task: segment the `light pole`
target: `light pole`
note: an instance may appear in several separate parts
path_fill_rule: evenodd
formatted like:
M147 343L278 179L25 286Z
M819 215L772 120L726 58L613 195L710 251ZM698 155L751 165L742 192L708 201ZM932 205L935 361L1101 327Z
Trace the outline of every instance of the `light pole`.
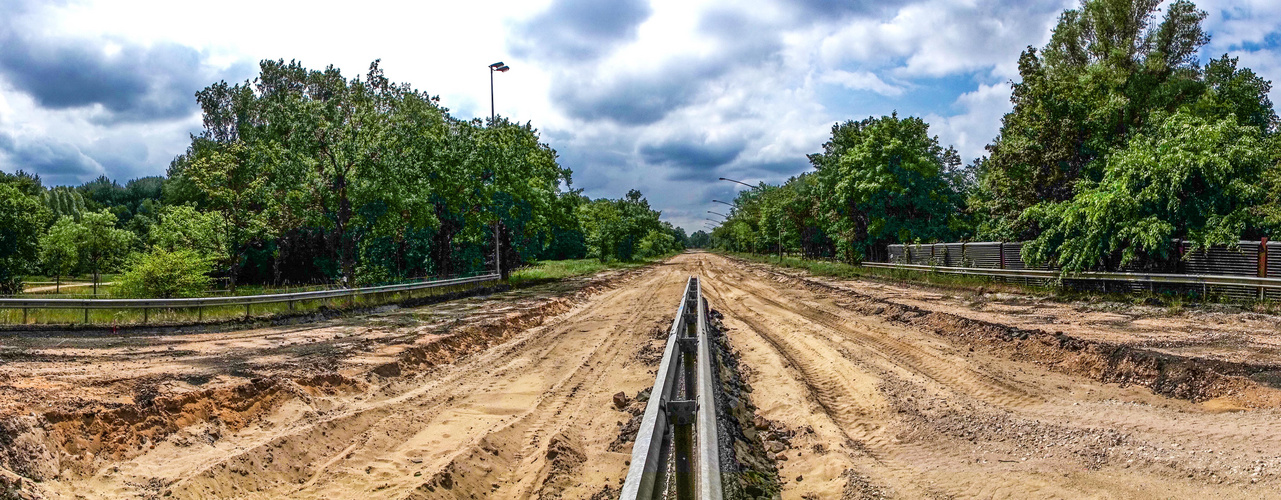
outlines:
M711 211L709 209L708 213L714 214L725 218L727 219L730 217L722 213Z
M783 256L783 232L782 219L780 216L778 224L779 225L778 230L779 230L778 243L779 247L778 256L781 264ZM722 177L718 180L732 182L746 186L755 190L761 190L760 186L754 186L741 181ZM729 204L716 200L712 200L722 203Z
M491 127L496 126L496 115L494 95L494 72L507 72L511 68L500 61L489 65L491 85ZM500 227L501 222L496 209L496 219L494 225L495 249L495 262L496 270L502 280ZM497 184L497 174L495 170L495 184Z
M511 69L501 61L489 65L491 81L491 123L496 120L496 115L494 102L494 72L505 72Z

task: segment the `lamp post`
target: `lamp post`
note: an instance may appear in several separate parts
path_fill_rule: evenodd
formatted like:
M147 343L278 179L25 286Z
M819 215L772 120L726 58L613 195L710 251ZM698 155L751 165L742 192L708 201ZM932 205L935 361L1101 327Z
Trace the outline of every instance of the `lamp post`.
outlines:
M511 68L500 61L489 65L491 85L491 127L496 124L496 112L494 96L494 72L507 72ZM502 280L503 274L501 264L501 251L500 228L501 222L496 210L495 214L496 218L494 225L495 251L495 262L496 270ZM497 174L495 171L495 183L497 183Z
M778 226L779 233L778 240L779 249L778 256L781 263L783 256L783 231L782 220L780 216ZM743 185L755 190L761 190L760 186L754 186L741 181L723 177L718 180L731 182ZM713 200L713 201L730 205L729 203L722 202L718 200Z
M730 217L722 213L711 211L710 210L706 212L717 215L727 219Z

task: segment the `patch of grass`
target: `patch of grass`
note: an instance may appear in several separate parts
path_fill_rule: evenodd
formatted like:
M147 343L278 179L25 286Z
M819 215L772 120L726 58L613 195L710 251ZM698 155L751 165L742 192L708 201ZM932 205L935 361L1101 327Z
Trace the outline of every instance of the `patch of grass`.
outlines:
M577 259L546 261L535 261L528 266L512 272L508 282L513 286L520 286L525 284L556 280L570 277L594 274L609 269L627 269L639 267L649 263L665 259L672 255L665 255L654 258L628 262L616 261L602 262L597 259Z
M101 326L122 325L175 325L217 322L247 318L267 318L308 314L323 310L361 309L428 297L462 292L476 288L478 284L457 285L411 291L400 291L344 297L295 301L291 304L286 302L251 305L247 310L245 306L211 306L200 308L108 309L42 309L0 308L0 324L96 325Z

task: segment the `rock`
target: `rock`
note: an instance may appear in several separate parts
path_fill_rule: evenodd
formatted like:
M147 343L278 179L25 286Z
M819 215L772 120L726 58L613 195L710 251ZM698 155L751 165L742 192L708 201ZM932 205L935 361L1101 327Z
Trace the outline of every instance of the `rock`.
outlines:
M788 457L784 454L786 453L778 453L775 457L776 462L777 461L788 461Z
M616 408L621 410L626 407L629 401L628 397L625 393L621 391L613 395L613 403Z
M773 440L764 442L766 450L770 453L779 453L787 449L787 446L781 442Z
M761 416L757 415L754 419L754 425L756 429L761 430L765 430L769 428L769 421Z
M803 480L803 475L798 475L795 480L798 482L804 481Z

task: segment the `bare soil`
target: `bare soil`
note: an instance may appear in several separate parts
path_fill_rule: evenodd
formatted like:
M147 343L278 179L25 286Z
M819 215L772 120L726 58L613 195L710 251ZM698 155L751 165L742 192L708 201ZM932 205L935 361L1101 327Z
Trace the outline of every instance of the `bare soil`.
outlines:
M1281 400L1276 318L1247 313L1169 311L1093 304L1061 304L1026 296L947 292L921 287L823 279L705 253L688 253L659 265L414 308L384 308L376 313L309 324L220 333L131 332L121 337L75 333L0 337L0 496L59 498L484 498L613 498L626 472L634 426L687 275L698 274L740 371L735 396L745 398L739 434L767 449L760 470L778 469L782 498L1058 498L1272 498L1281 492Z
M785 498L1274 498L1281 497L1281 394L1265 375L1276 371L1277 357L1250 352L1271 340L1264 335L1244 336L1194 350L1153 348L1155 342L1182 342L1194 334L1256 320L1250 314L1199 322L1197 316L1167 318L1122 310L1111 324L1069 305L1039 305L1040 321L1030 320L1017 303L1035 301L1030 297L989 298L974 304L924 288L823 279L713 255L699 255L706 296L721 310L731 343L737 348L762 417L793 432L778 462Z

